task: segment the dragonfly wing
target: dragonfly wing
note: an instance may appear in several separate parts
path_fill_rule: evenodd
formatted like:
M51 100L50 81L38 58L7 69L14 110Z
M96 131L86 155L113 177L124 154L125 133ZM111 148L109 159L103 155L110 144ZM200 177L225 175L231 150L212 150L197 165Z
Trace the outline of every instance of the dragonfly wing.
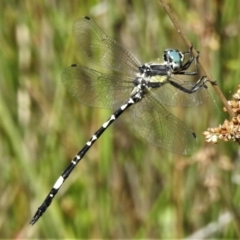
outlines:
M106 68L113 69L116 71L124 72L126 74L134 74L138 72L138 69L141 64L135 57L135 56L117 42L106 35L98 25L88 17L84 17L76 20L73 26L73 31L75 39L79 47L84 54L92 61Z
M164 105L159 102L150 92L140 102L135 104L132 108L131 113L131 118L135 129L143 139L147 140L151 144L162 148L168 151L180 154L190 154L196 146L196 137L194 133L181 121L173 115L166 109Z
M129 97L132 90L133 86L131 78L126 77L114 76L107 74L101 73L92 69L86 67L74 65L65 69L62 74L62 81L64 85L70 93L76 97L79 101L86 105L94 107L115 109L122 105Z

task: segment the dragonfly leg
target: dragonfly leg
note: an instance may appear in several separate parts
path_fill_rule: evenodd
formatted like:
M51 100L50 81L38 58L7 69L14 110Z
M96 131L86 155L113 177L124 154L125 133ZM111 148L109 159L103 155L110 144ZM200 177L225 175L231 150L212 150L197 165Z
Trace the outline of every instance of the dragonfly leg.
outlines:
M193 46L192 44L191 46L187 52L183 52L183 55L189 54L189 58L187 62L186 63L182 65L181 69L182 70L174 74L189 75L196 75L198 72L198 65L199 51L197 51L198 55L196 57L192 55L194 54L192 52ZM194 61L195 69L195 71L189 72L184 70L187 70Z
M195 92L201 88L205 88L206 90L207 86L204 84L208 81L209 81L207 77L206 76L202 76L191 88L185 88L183 85L171 80L171 78L169 81L171 85L172 85L178 89L182 91L190 94Z

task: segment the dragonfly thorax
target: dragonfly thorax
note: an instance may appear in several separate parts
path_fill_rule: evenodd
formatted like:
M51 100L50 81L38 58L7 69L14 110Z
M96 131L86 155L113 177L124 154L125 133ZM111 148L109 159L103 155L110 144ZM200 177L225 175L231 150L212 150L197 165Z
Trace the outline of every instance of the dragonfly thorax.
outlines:
M139 72L138 76L144 76L144 78L148 77L159 76L170 76L173 71L170 65L164 63L164 64L151 63L151 64L146 63L142 65L139 68L140 74Z

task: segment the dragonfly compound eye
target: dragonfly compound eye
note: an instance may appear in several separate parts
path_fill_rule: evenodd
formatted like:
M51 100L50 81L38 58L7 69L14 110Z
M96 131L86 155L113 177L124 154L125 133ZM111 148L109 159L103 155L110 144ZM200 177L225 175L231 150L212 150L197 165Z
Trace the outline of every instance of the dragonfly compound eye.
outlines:
M172 50L168 50L166 54L167 54L166 58L168 59L168 63L169 63L173 71L175 71L179 70L182 66L182 65L184 58L184 54L183 54L178 50L170 49Z

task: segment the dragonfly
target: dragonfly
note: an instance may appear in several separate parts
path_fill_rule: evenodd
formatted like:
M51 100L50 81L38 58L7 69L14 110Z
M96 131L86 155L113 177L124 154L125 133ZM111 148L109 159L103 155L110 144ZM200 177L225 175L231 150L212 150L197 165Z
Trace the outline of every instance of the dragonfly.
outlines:
M139 60L129 51L119 43L106 35L103 31L91 18L86 16L76 20L73 26L73 32L76 42L82 53L86 58L107 70L105 73L83 66L73 64L63 71L61 78L64 85L71 94L84 104L92 107L107 108L115 110L110 117L91 137L73 159L57 180L48 194L46 198L37 210L30 222L31 225L35 224L50 205L62 185L76 166L105 130L124 112L129 108L132 124L137 133L150 144L157 146L174 153L188 155L196 148L196 134L180 120L167 110L167 105L171 106L184 107L195 106L202 103L206 95L207 87L206 82L209 80L204 76L200 77L196 82L181 80L178 75L193 76L198 74L198 58L199 54L195 57L192 52L192 47L185 52L170 48L163 51L163 63L147 63L141 64ZM192 63L195 67L194 71L188 71Z

